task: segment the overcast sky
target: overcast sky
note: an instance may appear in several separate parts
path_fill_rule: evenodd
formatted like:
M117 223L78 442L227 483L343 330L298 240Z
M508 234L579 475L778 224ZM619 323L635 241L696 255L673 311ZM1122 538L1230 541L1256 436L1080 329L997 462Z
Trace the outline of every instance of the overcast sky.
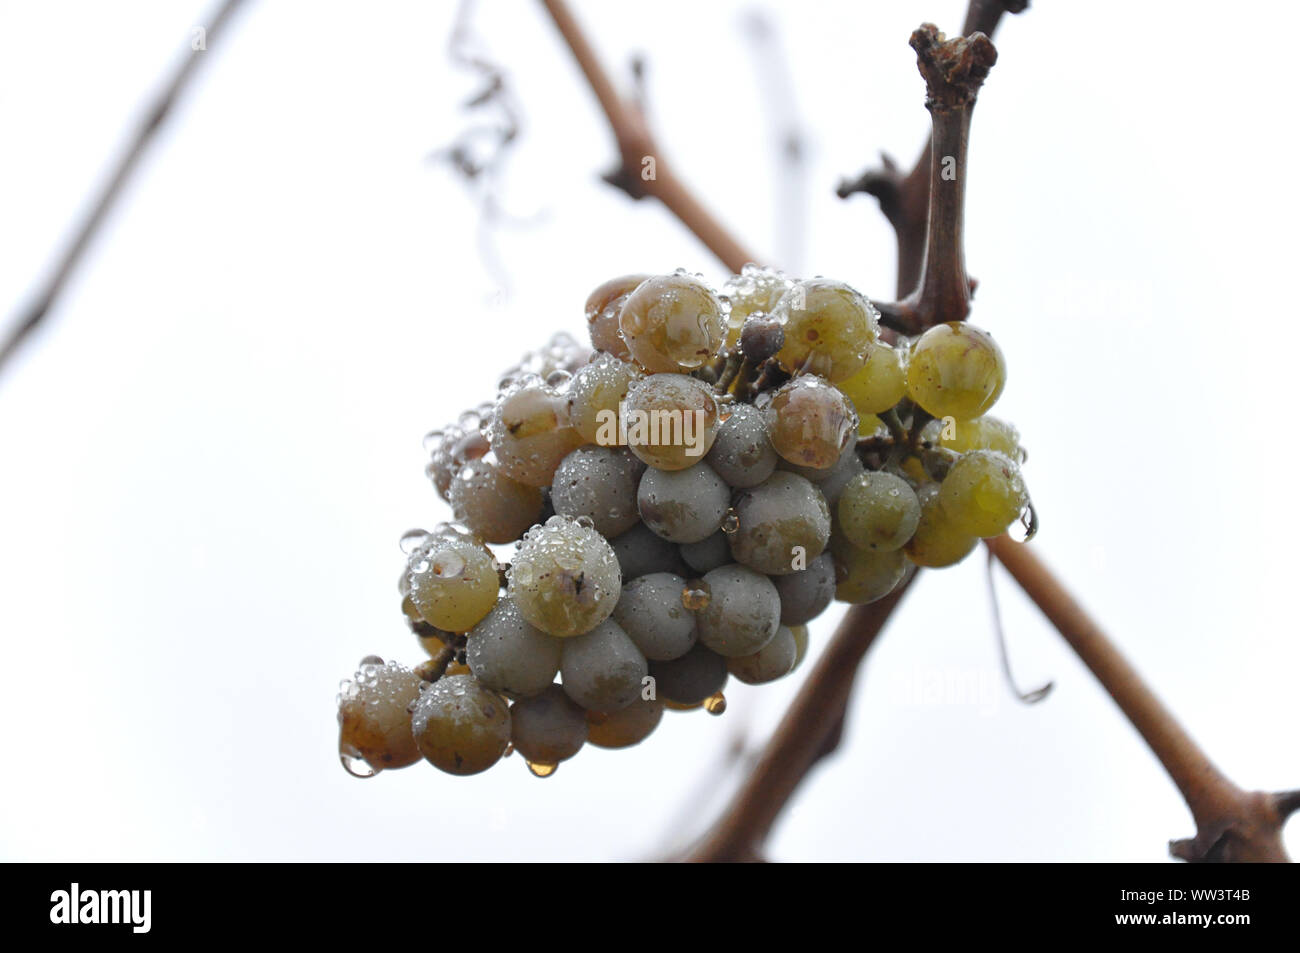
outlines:
M558 328L580 333L586 292L613 274L687 267L722 281L718 263L659 206L632 202L597 180L613 161L611 138L569 55L533 0L486 2L472 22L485 51L504 66L524 122L498 196L510 220L480 236L480 209L462 182L429 157L476 120L459 110L478 82L447 59L453 3L349 4L261 0L208 45L206 67L142 165L53 318L0 377L0 644L6 673L7 750L0 852L4 859L626 859L661 856L708 821L736 775L722 766L732 745L762 743L807 671L762 689L732 685L725 716L670 714L647 743L628 751L587 750L542 782L516 756L477 778L453 779L423 764L357 782L338 766L334 692L362 655L420 659L398 611L399 535L447 516L423 474L422 434L491 395L499 372ZM1300 333L1289 276L1296 270L1295 124L1285 121L1294 64L1263 45L1298 28L1294 4L1038 2L998 31L999 61L979 98L969 161L967 259L980 285L972 320L997 336L1010 365L999 413L1020 425L1042 531L1034 543L1230 776L1246 788L1300 787L1294 699L1300 659L1294 600L1300 514L1284 502L1296 459L1292 422ZM1174 787L1101 689L1009 579L997 576L1012 664L1025 686L1055 680L1050 700L1027 709L1002 685L982 558L924 576L872 653L856 692L843 748L803 786L767 847L778 860L1157 860L1194 826ZM116 3L0 1L0 320L11 321L161 74L204 24L209 3ZM886 150L910 164L929 129L908 33L926 19L956 31L962 0L879 3L767 3L809 137L803 271L842 278L874 297L892 296L893 238L871 200L837 201L832 187ZM650 110L666 154L737 234L764 256L778 253L775 147L739 2L574 3L575 10L622 81L631 53L647 54ZM833 631L838 609L812 625L813 652Z

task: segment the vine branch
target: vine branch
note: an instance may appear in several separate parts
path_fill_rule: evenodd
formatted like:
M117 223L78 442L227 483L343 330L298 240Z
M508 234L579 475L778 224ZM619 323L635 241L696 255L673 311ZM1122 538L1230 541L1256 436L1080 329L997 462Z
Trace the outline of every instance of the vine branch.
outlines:
M619 153L619 166L604 178L636 200L648 196L657 199L671 212L728 268L737 273L748 263L760 259L739 243L684 183L664 157L643 112L631 101L619 94L612 81L564 0L541 0L591 87L614 135Z
M987 546L1095 676L1153 752L1186 801L1198 829L1193 838L1170 842L1172 856L1191 861L1287 861L1281 838L1282 824L1300 805L1297 791L1276 795L1241 790L1219 770L1098 625L1029 548L1004 536L986 541Z
M133 137L115 165L111 174L91 203L88 211L74 232L71 240L53 267L47 279L16 319L0 346L0 373L24 342L51 313L94 238L123 192L135 169L167 119L174 113L176 104L188 87L206 53L206 42L224 31L225 24L245 0L223 0L204 28L204 46L196 47L175 64L158 93L143 112Z

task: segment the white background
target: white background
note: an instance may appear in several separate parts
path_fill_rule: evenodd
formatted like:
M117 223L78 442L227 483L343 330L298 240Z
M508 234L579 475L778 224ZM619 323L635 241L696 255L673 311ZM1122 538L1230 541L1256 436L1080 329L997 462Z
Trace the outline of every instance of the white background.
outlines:
M611 139L570 57L534 1L484 2L474 24L518 93L526 125L503 182L505 208L532 223L491 234L508 293L477 247L477 208L461 182L427 157L473 120L457 109L477 83L446 58L452 3L332 4L265 0L209 45L207 67L144 163L55 315L0 379L0 632L6 748L0 854L4 859L631 859L660 856L704 825L728 786L727 750L762 743L803 676L759 690L733 685L726 716L670 715L649 742L631 751L586 750L546 782L532 778L517 757L478 777L457 780L421 765L362 783L339 768L333 702L337 684L365 653L419 659L397 609L398 536L446 516L422 473L421 434L490 395L497 373L558 327L581 332L584 295L609 275L686 267L725 277L708 253L654 203L633 203L595 179L613 161ZM998 336L1011 372L998 412L1018 422L1031 455L1026 472L1044 524L1037 546L1238 784L1271 789L1300 786L1294 703L1297 667L1294 480L1296 131L1289 118L1294 66L1279 42L1298 28L1293 4L1040 2L999 29L1000 60L979 99L969 169L968 264L981 283L973 319ZM1194 832L1178 793L1102 691L1008 578L998 578L1013 664L1025 685L1055 678L1057 692L1034 709L1019 705L1000 683L981 558L921 581L863 669L843 749L807 782L768 844L773 859L974 860L1161 860L1167 840ZM206 2L44 3L0 3L0 306L10 320L123 139L145 95L205 19ZM806 272L842 277L877 298L892 295L893 237L869 198L839 203L830 190L885 148L910 165L929 128L908 35L924 19L957 30L963 1L806 3L772 6L810 140ZM620 80L634 50L648 54L651 109L667 156L760 255L774 250L774 152L737 3L653 3L577 3L576 10ZM831 633L838 611L813 625L814 647Z

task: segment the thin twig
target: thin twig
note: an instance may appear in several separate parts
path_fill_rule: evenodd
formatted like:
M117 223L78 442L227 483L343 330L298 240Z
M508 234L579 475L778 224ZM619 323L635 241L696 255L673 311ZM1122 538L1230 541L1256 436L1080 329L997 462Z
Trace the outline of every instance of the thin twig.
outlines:
M745 264L759 261L758 257L742 246L688 188L663 156L643 114L630 102L620 95L564 0L541 0L578 63L600 105L615 137L620 157L619 168L605 178L635 198L649 196L658 199L712 252L733 272L740 272Z
M204 28L203 46L193 47L172 69L158 94L143 113L135 133L126 150L119 158L109 178L101 188L45 282L17 318L0 347L0 373L23 342L51 313L92 241L121 195L133 172L160 129L175 109L176 104L196 73L200 62L207 56L206 47L222 31L227 21L245 0L224 0Z
M986 541L989 548L1097 678L1154 753L1186 801L1198 828L1195 838L1170 843L1171 854L1186 860L1283 861L1287 859L1280 835L1289 797L1242 791L1217 768L1098 625L1029 548L1004 536Z

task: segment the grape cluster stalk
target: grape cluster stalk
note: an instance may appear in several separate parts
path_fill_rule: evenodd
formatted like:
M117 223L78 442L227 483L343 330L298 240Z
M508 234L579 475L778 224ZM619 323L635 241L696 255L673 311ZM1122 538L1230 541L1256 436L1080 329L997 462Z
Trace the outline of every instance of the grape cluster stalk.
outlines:
M534 775L547 778L588 744L615 749L639 744L658 726L665 710L723 712L728 680L760 686L790 675L808 652L808 625L835 600L865 606L895 593L913 567L950 567L971 554L980 538L1000 535L1030 509L1016 428L988 413L1004 389L1007 367L991 335L963 321L936 325L914 339L883 333L870 299L840 281L798 280L749 263L717 290L689 272L618 277L596 287L584 306L590 347L562 333L497 378L497 395L426 437L428 475L455 520L403 536L407 561L398 586L405 620L429 659L412 667L368 655L339 693L340 755L349 772L368 777L425 760L451 775L476 775L516 750Z

